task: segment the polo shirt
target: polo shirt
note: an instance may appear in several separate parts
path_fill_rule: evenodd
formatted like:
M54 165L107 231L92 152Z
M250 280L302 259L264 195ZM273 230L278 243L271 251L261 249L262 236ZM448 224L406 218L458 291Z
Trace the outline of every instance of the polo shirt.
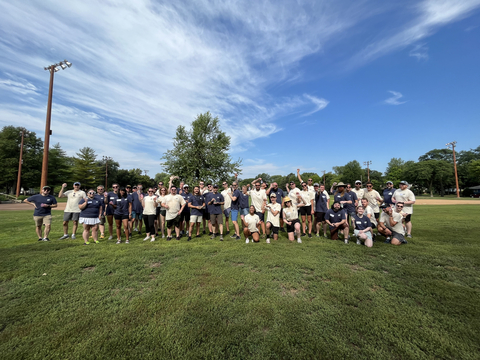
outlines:
M52 195L42 196L44 195L39 194L31 196L26 200L33 203L34 203L36 207L34 211L34 216L46 216L51 215L51 208L49 207L41 207L42 203L50 205L57 204L56 198Z
M190 201L191 205L196 206L201 206L205 204L205 197L202 195L192 195ZM193 208L190 208L191 215L198 216L202 216L203 214L203 209L201 210Z
M211 214L215 215L222 214L222 212L221 205L217 203L222 202L224 202L224 197L219 193L216 194L212 193L211 194L208 199L209 199L208 202L209 202L213 199L215 199L216 203L214 204L209 204L207 205L208 211Z

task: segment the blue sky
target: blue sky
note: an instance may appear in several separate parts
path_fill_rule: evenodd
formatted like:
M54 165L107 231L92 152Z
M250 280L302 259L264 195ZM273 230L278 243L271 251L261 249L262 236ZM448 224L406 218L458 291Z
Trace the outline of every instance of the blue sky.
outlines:
M391 157L414 160L431 149L444 147L447 142L458 140L458 151L479 146L480 120L480 0L390 1L216 1L174 2L146 0L101 2L93 1L33 1L11 2L0 0L0 126L15 125L34 130L43 140L49 75L42 67L67 59L74 64L71 68L55 73L51 144L59 142L70 156L84 146L93 147L99 156L110 156L120 163L120 167L148 169L151 176L161 171L160 158L171 145L178 124L188 126L199 113L210 111L221 120L222 128L232 138L231 157L243 159L243 179L261 173L286 174L297 170L320 172L353 160L373 162L372 168L383 172Z

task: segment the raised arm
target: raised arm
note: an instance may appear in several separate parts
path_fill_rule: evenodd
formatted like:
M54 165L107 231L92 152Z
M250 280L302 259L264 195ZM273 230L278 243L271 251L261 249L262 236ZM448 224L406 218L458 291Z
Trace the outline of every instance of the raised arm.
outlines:
M63 183L60 191L58 196L59 198L61 197L65 197L64 193L63 195L64 190L67 185L66 183Z
M297 169L297 177L299 180L301 184L303 181L300 175L300 169Z

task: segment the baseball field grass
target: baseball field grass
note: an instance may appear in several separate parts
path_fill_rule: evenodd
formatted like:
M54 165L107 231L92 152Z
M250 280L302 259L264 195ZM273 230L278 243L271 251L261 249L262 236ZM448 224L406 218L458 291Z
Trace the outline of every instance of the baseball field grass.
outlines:
M343 359L480 359L480 208L475 205L415 206L413 236L408 245L396 246L384 244L381 237L371 248L320 238L303 238L303 244L290 243L282 232L278 241L271 243L245 244L244 239L236 241L227 236L223 242L209 239L207 235L193 240L142 242L143 237L135 235L129 245L107 241L83 247L79 229L76 240L57 240L62 234L61 223L63 212L55 210L50 242L37 242L31 211L2 211L0 239L0 357L4 359Z

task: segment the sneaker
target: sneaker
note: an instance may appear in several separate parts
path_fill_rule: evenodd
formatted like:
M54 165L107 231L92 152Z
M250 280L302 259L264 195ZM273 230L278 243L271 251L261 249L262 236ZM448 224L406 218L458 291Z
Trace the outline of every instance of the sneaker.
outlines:
M348 238L344 240L345 245L346 244L349 244L349 239Z
M39 238L38 241L43 241L43 238Z
M151 237L147 236L142 240L145 241L146 241L150 239L150 238Z
M198 234L197 236L196 234L196 238L199 238L203 235Z
M218 240L223 241L224 240L222 235L220 235L220 239Z
M129 244L129 240L126 240L125 243L128 244Z
M230 238L235 239L237 238L237 236L235 233L231 236L230 237Z
M266 240L267 245L268 244L270 244L270 240L268 237Z
M306 235L306 233L302 233L302 235L300 236L305 237Z
M150 241L150 242L154 242L155 240L155 238L153 236Z
M212 236L213 234L213 232L209 232L209 235Z
M316 237L320 237L320 236L317 232Z
M404 239L402 242L402 244L408 244L407 240Z
M138 234L141 235L142 235L141 231L139 231Z
M162 239L166 237L164 236L166 235L162 234Z
M191 241L191 236L189 236L187 240L187 241Z
M59 237L59 240L68 239L69 237L68 233L67 235L63 235L60 239Z
M113 236L111 234L108 239L108 240L112 240L113 238Z
M204 236L206 233L206 231L204 229L203 232Z
M249 239L247 237L245 242L246 242L247 245L249 243Z
M46 237L41 240L46 242L50 241L49 238Z
M297 243L302 243L302 242L301 238L298 238L297 241Z
M390 237L387 237L385 241L384 242L384 243L389 244L391 243L391 241Z
M173 237L167 236L166 241L170 241L172 238Z
M84 242L84 245L89 245L91 243L87 241L88 242Z
M176 240L180 240L181 238L181 236L177 236L176 239Z
M374 232L372 235L372 241L375 242L376 240L375 241L376 235Z
M242 238L240 236L236 236L235 240L239 240Z
M312 238L312 234L310 232L308 235L309 238Z
M119 238L116 243L116 244L120 244L121 242L121 241ZM89 244L88 241L87 244Z
M225 235L229 235L230 231L231 230L227 230L225 233Z
M361 241L358 239L357 238L356 244L358 245L362 245Z
M103 239L105 238L103 233L102 235L101 233L100 239L104 240Z
M99 244L99 241L97 240L93 242L95 242L95 244ZM128 244L128 241L127 242Z
M72 234L71 237L71 239L76 239L76 235L74 234Z
M408 238L412 238L412 235L411 234L407 234L406 237Z
M323 238L328 238L327 234L322 235L325 237Z
M189 231L186 231L186 235L189 236Z
M138 232L138 228L134 228L134 230L132 231Z
M215 238L215 234L211 233L210 239L214 239Z

